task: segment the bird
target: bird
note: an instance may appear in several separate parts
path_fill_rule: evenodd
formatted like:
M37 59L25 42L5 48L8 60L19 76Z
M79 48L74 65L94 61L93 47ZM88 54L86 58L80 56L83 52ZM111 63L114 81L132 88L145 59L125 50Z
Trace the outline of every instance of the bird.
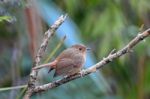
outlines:
M86 54L87 50L90 50L90 48L87 48L85 45L81 44L76 44L74 45L73 45L70 47L66 49L61 53L57 56L55 60L49 63L34 67L33 70L35 70L45 67L50 67L49 71L48 72L48 73L52 71L53 70L55 70L54 76L52 77L62 76L66 76L75 74L80 72L82 69L85 63L86 59Z

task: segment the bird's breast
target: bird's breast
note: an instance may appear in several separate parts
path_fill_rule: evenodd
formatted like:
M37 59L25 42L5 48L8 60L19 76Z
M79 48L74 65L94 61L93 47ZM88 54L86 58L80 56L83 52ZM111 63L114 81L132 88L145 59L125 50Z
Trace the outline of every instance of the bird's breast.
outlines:
M85 57L82 55L75 55L73 59L74 62L76 67L82 67L84 65L85 61Z

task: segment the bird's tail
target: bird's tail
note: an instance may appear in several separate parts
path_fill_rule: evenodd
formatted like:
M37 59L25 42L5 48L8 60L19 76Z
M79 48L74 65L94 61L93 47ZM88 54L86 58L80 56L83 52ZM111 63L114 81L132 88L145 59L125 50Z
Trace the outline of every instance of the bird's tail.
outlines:
M51 66L48 72L49 73L53 70L55 69L52 67Z

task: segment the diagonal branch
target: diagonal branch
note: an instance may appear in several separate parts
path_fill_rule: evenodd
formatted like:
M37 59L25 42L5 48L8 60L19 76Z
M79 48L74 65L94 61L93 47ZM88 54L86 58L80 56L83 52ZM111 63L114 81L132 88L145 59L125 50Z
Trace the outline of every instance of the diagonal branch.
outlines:
M60 16L56 22L50 27L48 31L46 31L43 39L43 42L42 42L40 47L36 55L34 65L33 63L33 67L38 66L43 55L46 49L48 44L48 40L52 37L59 26L63 23L67 16L68 15L62 16L64 15ZM30 78L29 79L26 93L24 99L29 99L33 92L34 87L35 89L35 84L37 76L38 71L32 70L30 74Z
M80 78L89 74L95 72L102 67L115 59L128 53L129 52L131 52L131 49L137 44L144 39L150 35L150 28L145 31L141 33L140 33L132 40L123 48L120 50L116 52L112 51L108 56L96 64L92 66L91 67L81 71L80 73L70 76L66 77L56 81L46 84L38 86L35 87L33 91L36 93L43 91L45 91L49 89L57 87L70 81L74 80L78 78Z

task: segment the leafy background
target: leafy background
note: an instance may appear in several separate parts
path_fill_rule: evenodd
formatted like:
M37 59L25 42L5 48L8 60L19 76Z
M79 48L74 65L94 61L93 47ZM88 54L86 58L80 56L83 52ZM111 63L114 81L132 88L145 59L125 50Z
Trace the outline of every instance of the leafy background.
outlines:
M52 2L53 3L64 12L68 14L69 18L75 23L81 32L76 34L81 36L83 43L91 47L97 62L107 55L113 49L120 49L127 44L130 40L136 36L138 32L142 31L150 27L150 0L60 0L43 0L43 2L47 2L50 6ZM28 78L31 68L35 54L42 40L43 34L48 28L48 26L44 20L40 16L36 7L38 1L32 2L21 0L5 0L0 2L0 68L0 86L1 88L27 84ZM89 76L70 82L59 87L46 92L37 94L32 97L34 99L49 99L47 98L56 99L112 99L149 99L150 97L150 57L150 39L148 38L139 44L135 47L133 52L126 55L118 59L117 59L101 69L100 70L108 84L108 88L102 90L107 90L105 91L100 90L90 76ZM0 91L0 95L2 99L21 99L24 93L24 89L19 89L13 90ZM42 61L44 64L44 62L60 41L60 39L56 36L54 36L50 43L47 51ZM45 72L43 77L39 75L38 79L40 83L47 83L53 80L52 78L52 74L48 74ZM55 58L65 47L63 44L51 59L51 60Z

